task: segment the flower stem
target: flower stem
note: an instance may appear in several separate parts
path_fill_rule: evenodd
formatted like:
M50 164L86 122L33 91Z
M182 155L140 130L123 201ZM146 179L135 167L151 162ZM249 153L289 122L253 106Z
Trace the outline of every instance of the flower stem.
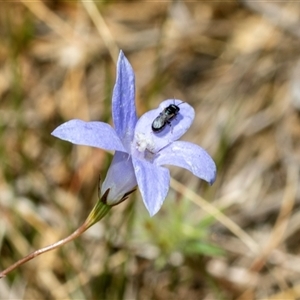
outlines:
M18 267L38 256L42 254L55 249L71 241L80 236L83 232L87 230L88 228L86 223L84 223L76 230L70 235L67 237L55 243L42 248L34 251L18 261L0 273L0 278L4 277L9 273L14 270Z
M80 236L83 233L90 227L103 218L107 214L111 207L103 203L100 198L97 202L92 211L89 215L85 222L69 236L57 242L42 248L34 251L18 261L0 273L0 279L4 277L9 273L25 263L42 254L60 247L73 240Z
M109 188L106 193L105 192L101 199L99 199L87 218L85 222L87 227L86 229L87 229L99 221L109 212L112 207L112 206L106 204L106 199L108 192L109 194Z

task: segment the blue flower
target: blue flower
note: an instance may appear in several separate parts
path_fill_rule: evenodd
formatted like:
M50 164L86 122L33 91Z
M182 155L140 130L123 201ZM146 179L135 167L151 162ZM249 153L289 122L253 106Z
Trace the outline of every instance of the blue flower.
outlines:
M138 119L136 115L135 98L135 82L134 73L129 62L121 51L118 59L116 84L113 91L112 106L112 113L114 128L104 122L85 122L77 119L68 121L55 129L52 133L55 137L68 141L74 144L91 146L107 150L114 150L115 152L112 162L105 179L101 186L101 198L108 205L115 205L126 199L138 186L144 203L151 216L158 212L168 193L170 182L170 174L165 165L174 165L187 169L195 175L211 184L216 180L216 164L205 150L194 144L182 141L177 141L189 128L194 118L194 109L187 103L177 99L171 99L163 101L158 108L147 112ZM158 133L152 130L152 122L170 104L180 105L180 110L177 116Z

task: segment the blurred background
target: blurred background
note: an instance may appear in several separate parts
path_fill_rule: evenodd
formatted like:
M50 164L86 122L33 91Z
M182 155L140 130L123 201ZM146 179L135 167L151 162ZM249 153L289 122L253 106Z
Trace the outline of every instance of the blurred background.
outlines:
M112 1L33 1L21 0L1 2L0 19L0 269L4 269L30 252L66 237L82 224L97 200L99 175L104 178L113 154L98 149L74 145L54 138L50 134L58 125L73 118L111 122L111 98L115 77L115 65L119 50L123 50L136 74L136 101L139 116L164 100L175 97L192 104L196 111L196 118L190 130L182 139L201 145L216 161L218 168L217 181L210 187L187 171L171 167L172 180L168 197L159 213L150 219L138 191L128 200L112 209L111 213L76 240L55 251L47 253L27 263L0 280L0 299L240 299L300 299L300 191L298 187L300 149L300 3L293 1Z

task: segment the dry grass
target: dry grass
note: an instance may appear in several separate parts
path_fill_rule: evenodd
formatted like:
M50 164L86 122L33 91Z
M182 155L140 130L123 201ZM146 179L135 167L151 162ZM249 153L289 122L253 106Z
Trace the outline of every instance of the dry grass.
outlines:
M32 251L61 239L76 229L87 216L96 200L99 172L103 177L112 157L97 149L73 146L50 136L50 132L61 123L73 118L111 122L110 115L111 92L115 78L115 63L119 49L123 49L136 73L137 106L140 115L165 99L175 97L188 102L196 108L196 118L191 129L183 138L201 145L213 156L218 165L218 179L211 188L187 172L177 168L171 168L173 178L168 199L160 213L150 220L137 192L129 201L117 206L106 219L93 227L80 238L58 250L35 259L0 281L0 299L7 299L300 299L299 187L300 135L300 3L293 1L277 2L243 1L238 2L196 1L175 2L129 1L110 2L50 1L45 2L21 0L17 2L1 2L0 17L0 228L1 270ZM187 250L196 239L200 249ZM220 256L211 242L225 251Z

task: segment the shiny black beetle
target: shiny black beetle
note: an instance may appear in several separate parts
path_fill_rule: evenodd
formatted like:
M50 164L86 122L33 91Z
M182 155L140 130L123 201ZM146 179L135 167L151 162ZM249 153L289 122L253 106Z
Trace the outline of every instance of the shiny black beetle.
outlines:
M175 104L171 104L164 109L154 120L152 124L152 128L153 132L159 132L163 130L167 124L171 124L171 120L175 118L178 114L180 110L179 106L174 103ZM185 103L183 102L178 105Z

